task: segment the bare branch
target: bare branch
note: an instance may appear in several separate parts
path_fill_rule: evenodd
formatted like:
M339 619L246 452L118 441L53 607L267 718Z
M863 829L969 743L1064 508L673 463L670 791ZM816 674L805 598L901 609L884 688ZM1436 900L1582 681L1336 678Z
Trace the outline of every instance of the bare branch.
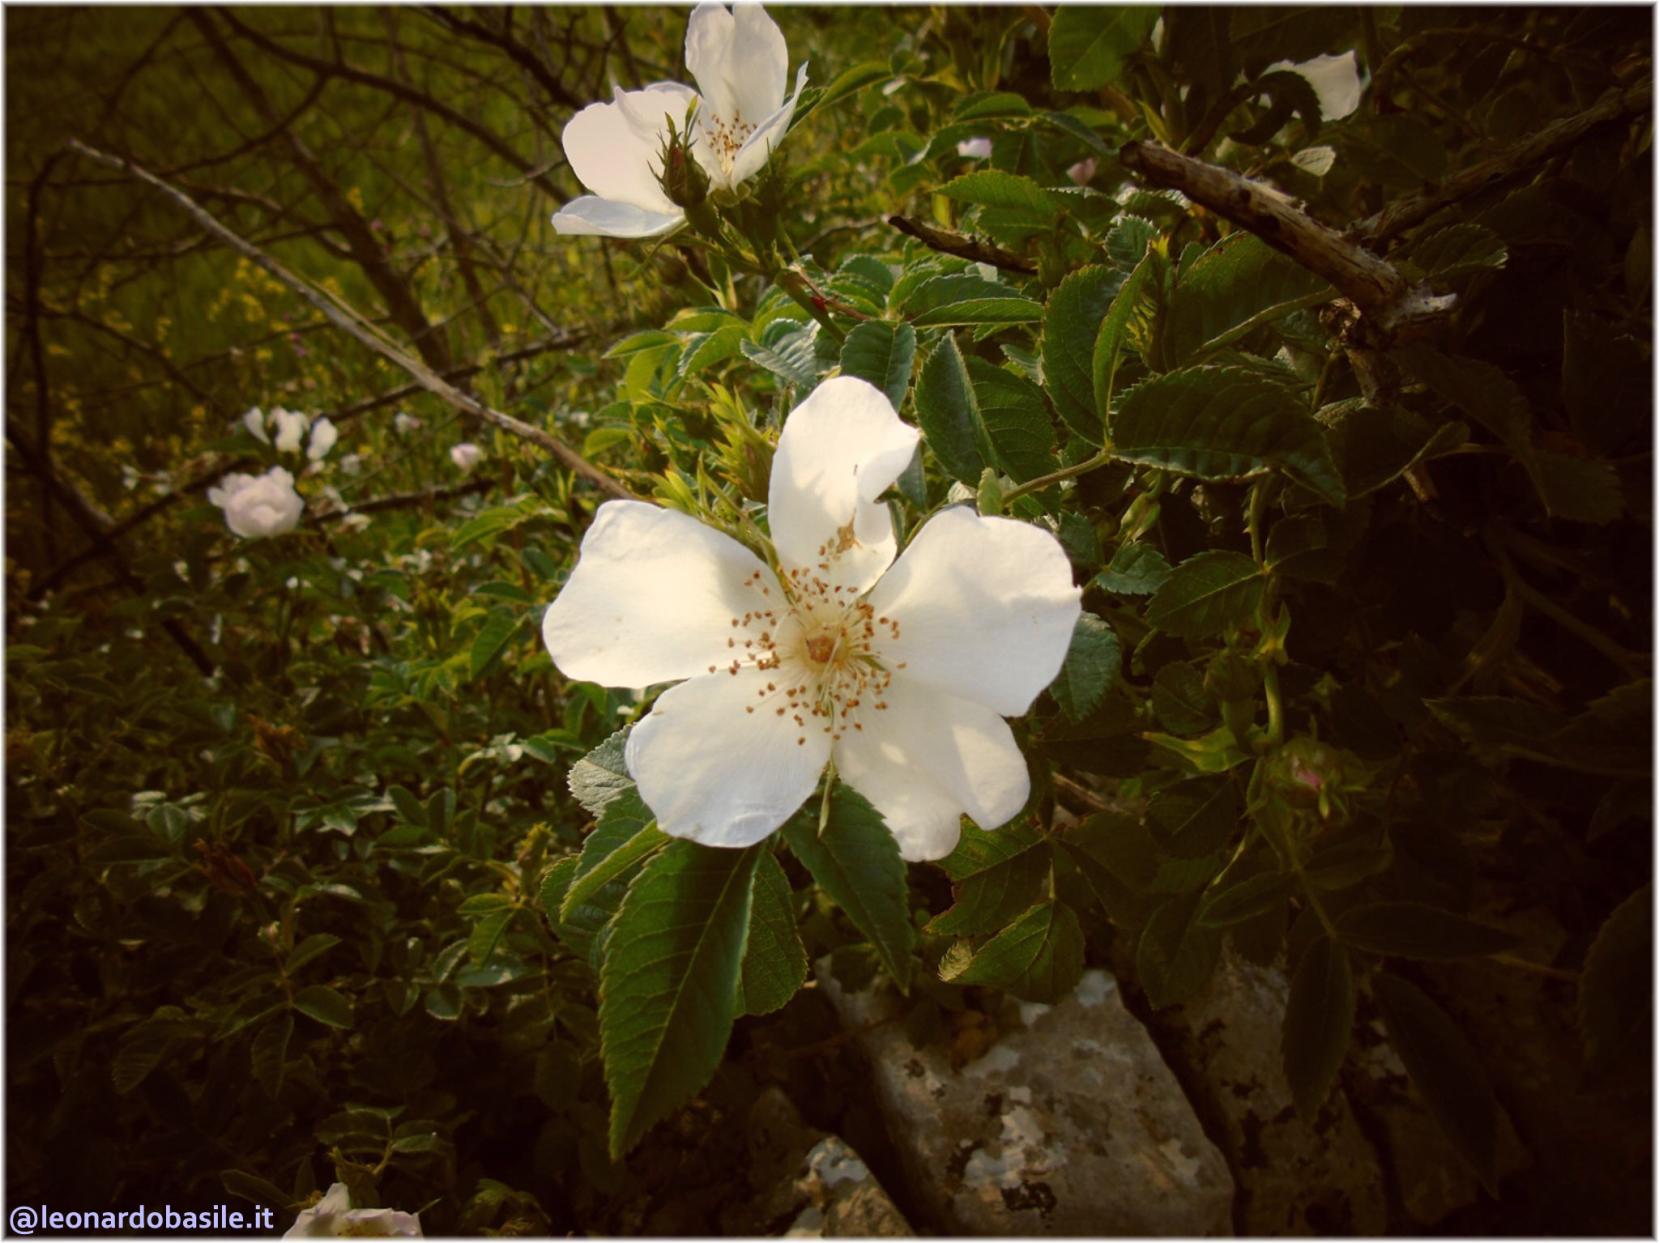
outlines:
M1020 257L1006 250L964 235L939 229L910 219L895 213L887 218L888 224L901 232L918 240L930 249L974 261L988 263L1001 269L1034 276L1036 268Z

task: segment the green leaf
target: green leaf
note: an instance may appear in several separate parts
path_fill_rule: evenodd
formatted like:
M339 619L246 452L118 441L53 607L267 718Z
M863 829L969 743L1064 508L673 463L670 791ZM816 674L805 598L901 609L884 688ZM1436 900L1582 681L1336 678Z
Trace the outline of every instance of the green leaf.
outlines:
M1038 843L1041 839L1026 822L1021 821L993 831L986 831L971 825L964 826L958 844L950 855L937 863L954 882L988 870L1016 857Z
M818 808L811 804L784 826L784 837L792 852L820 886L870 942L901 989L909 988L915 930L910 918L908 877L897 843L879 813L857 792L839 784L832 795L829 819L821 836L818 832Z
M1198 915L1198 922L1204 927L1219 928L1245 922L1271 910L1285 899L1291 889L1290 879L1281 873L1254 873L1224 887L1208 889Z
M394 785L387 788L387 794L394 806L400 819L409 824L423 827L427 825L425 809L413 793L401 786Z
M1383 411L1365 405L1357 398L1322 407L1318 418L1329 426L1329 444L1349 499L1358 498L1391 483L1413 465L1459 447L1468 437L1468 427L1460 422L1434 423L1400 406Z
M1484 925L1448 911L1417 902L1380 902L1350 908L1336 918L1336 934L1349 945L1372 953L1417 959L1447 959L1486 955L1510 949L1517 939L1503 930Z
M966 361L983 430L996 461L1016 482L1025 482L1055 470L1055 431L1040 388L1024 376L978 357L968 357Z
M1101 326L1125 282L1124 273L1114 268L1094 265L1071 272L1050 295L1043 317L1041 357L1046 386L1058 412L1069 426L1095 443L1099 443L1102 416L1096 399L1093 376L1093 354Z
M1489 431L1523 463L1530 462L1532 453L1530 408L1523 393L1498 367L1472 359L1451 357L1419 342L1397 348L1395 355L1406 369Z
M1529 462L1531 477L1548 512L1553 516L1571 521L1604 525L1617 519L1625 510L1619 475L1610 464L1585 458L1533 449Z
M1151 701L1154 715L1165 728L1176 734L1194 734L1213 727L1214 709L1211 696L1199 671L1187 661L1173 661L1160 668L1155 676Z
M893 70L886 60L872 60L857 64L842 72L825 87L822 92L809 99L803 97L791 123L791 130L814 111L832 106L875 83L889 80L893 75Z
M1251 83L1249 89L1266 94L1271 103L1260 120L1246 129L1230 133L1229 137L1237 142L1253 145L1269 144L1294 113L1300 117L1307 138L1316 137L1323 121L1318 94L1310 81L1300 73L1282 70L1264 74Z
M1143 595L1155 593L1170 577L1172 570L1163 556L1155 547L1141 543L1122 545L1114 554L1111 563L1096 578L1096 582L1106 590L1125 595Z
M1222 943L1220 933L1199 923L1196 918L1202 895L1196 894L1172 898L1153 913L1142 932L1136 954L1136 967L1150 1002L1156 1009L1190 1000L1205 986L1218 962Z
M1427 278L1432 280L1464 275L1476 271L1501 269L1506 265L1508 256L1505 244L1497 234L1477 224L1460 222L1417 239L1405 253L1405 257Z
M630 726L615 732L586 756L572 765L567 781L570 792L591 816L599 816L610 802L634 786L625 764L625 745Z
M940 187L935 193L965 204L1000 209L1005 218L1011 218L1021 224L1040 229L1058 218L1059 210L1054 198L1034 181L1027 177L991 169L982 169L962 175Z
M111 1082L117 1094L125 1095L139 1086L160 1063L169 1051L190 1033L188 1025L175 1019L153 1018L133 1026L123 1037L110 1066Z
M240 1170L231 1169L220 1172L221 1182L227 1192L262 1207L287 1207L293 1198L266 1180Z
M559 908L559 919L568 921L577 907L590 903L605 886L631 872L636 866L666 845L671 839L656 828L654 816L640 798L636 789L630 788L606 806L599 823L585 841L573 878Z
M743 355L792 386L802 390L811 389L817 382L817 365L815 359L816 325L788 332L770 347L747 339L740 343Z
M840 363L843 374L864 379L885 393L896 411L900 409L909 387L916 349L916 332L910 325L882 320L872 320L855 326L848 334L841 351Z
M309 1017L327 1025L349 1030L353 1025L352 1009L348 1000L334 989L324 986L310 986L294 994L293 1007Z
M1056 89L1078 91L1091 90L1115 82L1128 56L1138 49L1160 16L1156 6L1119 6L1063 5L1056 10L1049 29L1049 54L1052 82Z
M1421 990L1397 976L1381 973L1373 978L1371 987L1394 1047L1421 1096L1461 1156L1467 1160L1490 1194L1496 1195L1496 1165L1498 1106L1486 1069L1455 1022Z
M1130 347L1144 351L1157 312L1160 280L1164 267L1163 257L1154 250L1147 250L1114 297L1095 338L1090 364L1096 419L1090 426L1073 429L1096 445L1104 443L1100 418L1111 418L1113 398L1117 392L1116 377L1123 358Z
M274 1100L278 1097L284 1077L287 1051L294 1027L294 1019L289 1011L276 1016L256 1033L250 1045L250 1060L252 1073L268 1097Z
M1094 614L1085 612L1079 616L1060 674L1049 689L1067 716L1074 721L1083 719L1091 714L1118 679L1121 666L1121 647L1116 635L1105 621Z
M1049 851L1033 847L1022 851L990 867L963 878L953 886L954 901L951 907L931 920L924 930L930 935L962 936L998 931L1039 900L1049 871Z
M467 941L468 955L475 967L481 967L487 963L514 917L515 911L510 908L488 912L476 921Z
M450 539L450 550L457 551L477 541L491 539L532 519L547 514L549 509L545 502L533 496L519 499L511 503L480 512L461 526Z
M905 298L901 309L916 327L941 327L1028 323L1039 321L1043 305L1008 286L973 274L952 274L933 277L920 282Z
M758 1015L772 1013L787 1003L805 982L808 968L806 953L798 932L788 879L774 856L766 852L759 860L755 876L747 946L743 957L737 1007L738 1014Z
M1161 842L1176 855L1197 859L1220 850L1231 841L1238 819L1238 799L1232 781L1224 779L1203 779L1183 782L1156 793L1148 802L1147 819ZM1197 727L1202 729L1208 719L1203 719Z
M1304 950L1292 981L1282 1031L1282 1055L1285 1074L1293 1094L1297 1113L1311 1125L1334 1084L1350 1041L1356 1010L1355 988L1348 958L1342 944L1322 935Z
M1584 1041L1586 1067L1594 1074L1603 1074L1622 1063L1642 1059L1651 1049L1653 958L1653 928L1652 887L1648 884L1625 900L1603 925L1588 952L1579 980L1577 1014Z
M301 967L340 943L341 937L325 933L317 933L307 937L291 951L284 963L283 973L291 976Z
M1260 568L1250 557L1229 550L1214 549L1199 553L1181 563L1148 603L1146 622L1167 633L1186 638L1200 638L1215 635L1254 616L1263 586Z
M1080 923L1069 905L1050 900L1032 907L965 961L947 960L949 965L941 965L941 978L960 985L983 985L999 988L1023 1000L1053 1005L1075 989L1082 972L1084 943Z
M1108 255L1114 263L1131 271L1140 264L1148 248L1159 237L1159 230L1155 223L1141 216L1126 215L1119 218L1112 226L1107 235L1105 246Z
M1171 358L1186 359L1240 339L1254 328L1302 306L1328 292L1327 282L1268 246L1252 233L1239 231L1217 243L1184 269L1171 300L1165 330Z
M956 104L952 118L957 121L1029 117L1033 111L1028 101L1022 95L1005 91L981 92L965 97Z
M754 872L763 848L720 849L678 839L651 860L630 887L613 924L600 979L600 1035L605 1077L612 1101L609 1146L613 1159L619 1159L656 1123L702 1088L718 1066L732 1028L749 923Z
M1111 429L1114 457L1209 480L1243 480L1276 468L1333 505L1340 506L1346 497L1320 425L1303 411L1303 401L1296 393L1248 368L1233 366L1200 366L1149 379L1134 387L1119 400Z
M504 609L493 609L486 615L483 625L474 637L470 650L470 677L476 679L488 669L519 629L524 619L522 613Z
M929 446L943 467L958 480L975 486L985 466L986 434L968 369L951 333L945 333L923 366L915 391L915 408Z

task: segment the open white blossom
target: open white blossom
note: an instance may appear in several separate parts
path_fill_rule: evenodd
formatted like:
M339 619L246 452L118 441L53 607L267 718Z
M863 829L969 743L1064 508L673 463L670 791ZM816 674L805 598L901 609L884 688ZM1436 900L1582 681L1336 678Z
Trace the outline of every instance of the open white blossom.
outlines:
M292 475L283 467L274 467L261 476L233 473L226 476L207 493L209 501L224 511L227 526L236 536L249 539L270 537L288 532L296 527L304 509L304 502L295 489Z
M1337 55L1323 54L1301 63L1281 61L1269 66L1267 72L1286 70L1299 74L1312 85L1318 97L1323 121L1334 121L1347 117L1358 108L1367 81L1360 74L1356 54L1351 50Z
M878 498L910 463L919 439L878 388L843 376L825 382L788 417L773 461L768 512L779 574L743 545L684 514L640 502L614 501L601 506L569 581L543 617L543 636L555 663L568 677L633 689L686 679L662 695L630 734L624 755L628 769L663 832L716 846L745 847L772 833L810 797L827 763L881 812L907 860L940 859L955 848L964 812L983 828L998 827L1020 812L1030 792L1028 770L1004 717L1024 713L1062 665L1081 606L1067 558L1052 535L1032 525L952 507L935 514L899 557L890 512Z
M270 423L277 430L273 445L280 453L297 453L310 423L309 417L302 413L290 411L281 407L276 407L270 415Z
M587 105L564 127L561 144L575 174L590 192L565 205L552 219L556 232L636 238L661 236L679 227L686 217L661 186L662 151L672 126L682 128L690 116L690 147L714 188L733 188L761 168L788 127L807 74L801 65L793 94L787 97L787 48L779 28L758 4L740 4L734 13L712 2L694 9L687 24L686 61L702 92L668 81L630 92L613 87L613 102Z
M349 1192L345 1184L336 1182L314 1206L302 1211L284 1237L423 1237L418 1215L391 1209L355 1209L350 1206Z
M338 430L331 420L325 416L319 418L312 424L306 450L308 460L318 461L325 457L338 441Z
M485 455L483 450L476 444L469 442L462 442L457 444L450 449L450 456L453 463L461 471L469 473L482 461Z
M271 443L265 426L265 416L259 407L249 408L242 418L243 425L256 439L266 444Z

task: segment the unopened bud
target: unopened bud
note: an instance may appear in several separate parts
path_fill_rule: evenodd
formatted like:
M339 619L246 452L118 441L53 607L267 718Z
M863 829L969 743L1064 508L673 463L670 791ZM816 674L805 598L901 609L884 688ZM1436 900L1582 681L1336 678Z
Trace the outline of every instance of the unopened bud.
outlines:
M688 210L699 207L708 196L709 178L696 159L683 133L674 124L670 117L667 135L660 150L661 171L659 181L666 196L676 205Z

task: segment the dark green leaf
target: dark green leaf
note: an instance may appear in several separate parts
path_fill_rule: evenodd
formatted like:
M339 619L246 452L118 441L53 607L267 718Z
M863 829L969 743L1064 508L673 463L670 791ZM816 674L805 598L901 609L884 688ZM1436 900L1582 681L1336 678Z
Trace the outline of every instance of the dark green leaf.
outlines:
M351 1003L336 990L325 986L311 986L297 992L293 999L293 1007L309 1017L333 1027L349 1029L353 1024Z
M1323 935L1304 951L1292 980L1282 1033L1283 1066L1300 1116L1311 1125L1335 1081L1351 1038L1356 1006L1354 984L1347 953L1341 944Z
M1038 900L1049 869L1049 851L1032 847L961 880L954 887L954 902L951 908L934 918L925 929L931 935L971 935L998 931Z
M816 325L787 333L770 347L751 340L741 341L741 349L744 356L780 378L786 383L804 391L813 387L817 379L817 368L815 360Z
M1196 917L1202 896L1197 893L1173 898L1155 911L1143 931L1137 948L1136 967L1150 1002L1156 1009L1190 1000L1205 986L1218 963L1222 941L1220 933L1199 923Z
M964 827L957 845L950 855L937 863L953 881L961 881L968 877L993 868L1017 856L1036 844L1040 839L1025 821L1015 823L990 832L970 825Z
M475 636L470 649L470 676L475 679L485 672L518 630L523 620L523 615L514 611L499 608L492 610L486 615L482 626Z
M991 169L982 169L962 175L940 187L936 193L966 204L999 209L999 214L1016 220L1021 224L1039 228L1051 223L1058 217L1058 208L1053 198L1031 178Z
M1435 907L1415 902L1381 902L1350 908L1336 919L1336 935L1355 948L1378 954L1419 959L1447 959L1493 954L1514 946L1516 938L1511 934Z
M1170 634L1188 638L1203 638L1254 617L1263 584L1260 568L1247 556L1226 550L1214 549L1199 553L1181 563L1148 603L1146 622Z
M1122 545L1114 554L1110 565L1097 576L1096 582L1106 590L1125 595L1145 595L1155 593L1168 579L1173 572L1162 554L1155 547L1140 543Z
M1079 616L1061 672L1049 689L1063 710L1072 720L1080 720L1091 714L1117 680L1121 665L1121 648L1117 637L1105 620L1086 612Z
M1025 482L1055 470L1055 430L1040 388L1024 376L975 356L965 359L984 431L997 464L1017 482Z
M1159 236L1158 227L1151 221L1139 216L1125 215L1118 219L1108 233L1105 245L1108 255L1115 263L1123 268L1132 270L1140 263L1148 248Z
M1161 842L1177 855L1194 858L1220 851L1232 838L1238 819L1238 798L1233 783L1226 779L1210 778L1183 782L1155 794L1148 803L1147 818ZM1199 730L1208 722L1199 707Z
M949 473L962 482L977 486L985 465L986 435L969 372L952 334L945 333L923 366L915 391L915 408L930 449Z
M276 1099L280 1092L284 1077L287 1051L294 1027L294 1019L289 1011L276 1016L256 1033L250 1045L250 1061L252 1073L268 1097Z
M1453 224L1414 241L1404 256L1427 278L1444 279L1477 271L1502 269L1507 261L1507 250L1503 241L1498 235L1476 224L1464 222Z
M627 771L625 761L625 745L630 726L615 732L585 757L572 765L567 781L570 792L591 816L599 816L608 803L633 787L634 783Z
M788 880L772 853L764 853L759 861L755 875L747 948L743 958L737 1006L738 1014L760 1015L775 1012L788 1002L804 983L808 968L806 953L799 936Z
M1594 1075L1645 1059L1652 1050L1651 1028L1653 1005L1653 930L1652 887L1648 884L1625 900L1603 925L1588 952L1579 982L1578 1017L1583 1036L1586 1066Z
M1053 85L1059 90L1091 90L1115 82L1127 57L1138 49L1158 18L1156 6L1064 5L1056 10L1049 28L1049 55Z
M973 954L971 959L942 968L940 977L960 985L983 985L1000 988L1023 1000L1052 1004L1058 1002L1076 986L1083 967L1083 935L1076 914L1063 903L1048 901L1034 906Z
M307 937L291 951L284 964L284 973L291 976L304 965L341 942L341 938L332 934L318 933Z
M1063 420L1077 432L1098 444L1102 417L1096 400L1092 370L1095 345L1103 321L1125 281L1124 274L1116 268L1097 266L1080 268L1066 277L1050 296L1044 312L1041 345L1042 367L1048 392Z
M855 326L848 334L841 351L841 367L844 374L864 379L883 391L896 410L901 407L909 387L916 347L916 334L911 325L880 320L872 320Z
M639 864L667 844L670 839L656 828L654 817L640 798L636 789L630 788L608 805L598 824L585 841L572 882L562 900L559 917L567 921L577 907L589 902L606 885L628 874Z
M971 274L953 274L929 278L913 288L903 302L902 310L916 327L943 327L1037 322L1042 316L1042 305L1006 285Z
M1187 661L1173 661L1160 668L1155 676L1151 707L1157 719L1167 730L1177 734L1195 734L1214 727L1214 705L1201 673Z
M1273 909L1284 901L1291 889L1290 879L1281 873L1256 873L1225 886L1206 891L1204 901L1198 915L1198 922L1205 927L1219 928L1245 922Z
M1100 325L1092 350L1090 367L1095 417L1086 426L1073 426L1079 435L1097 445L1104 443L1103 419L1113 416L1112 406L1118 392L1117 375L1120 365L1131 348L1141 350L1147 343L1157 309L1158 288L1164 266L1162 256L1150 249L1141 259L1116 293Z

